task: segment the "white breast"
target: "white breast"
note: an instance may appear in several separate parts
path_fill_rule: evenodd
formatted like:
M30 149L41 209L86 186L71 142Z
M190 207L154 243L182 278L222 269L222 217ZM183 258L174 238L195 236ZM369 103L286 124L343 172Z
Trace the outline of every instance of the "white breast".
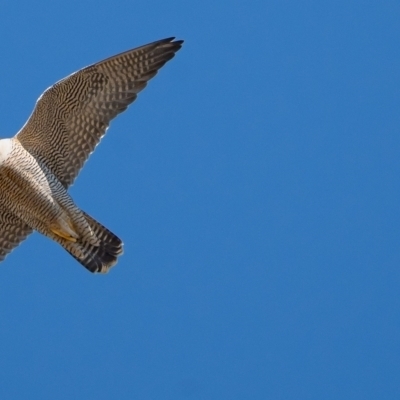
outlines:
M12 139L1 139L0 142L0 166L6 161L8 157L11 152L12 148Z

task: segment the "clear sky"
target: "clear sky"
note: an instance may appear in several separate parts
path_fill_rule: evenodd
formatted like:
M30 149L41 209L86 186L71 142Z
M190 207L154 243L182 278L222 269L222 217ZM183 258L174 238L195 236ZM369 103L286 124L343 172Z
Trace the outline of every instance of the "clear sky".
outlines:
M175 36L186 41L182 50L168 63L128 110L114 122L71 190L76 203L123 239L126 252L108 276L92 276L56 244L36 233L13 252L0 267L0 398L5 399L369 399L400 399L400 350L400 3L396 1L210 1L126 1L94 0L77 2L47 0L4 2L1 7L0 41L1 61L0 108L2 137L13 136L27 119L39 95L54 82L87 65L117 53L164 37Z

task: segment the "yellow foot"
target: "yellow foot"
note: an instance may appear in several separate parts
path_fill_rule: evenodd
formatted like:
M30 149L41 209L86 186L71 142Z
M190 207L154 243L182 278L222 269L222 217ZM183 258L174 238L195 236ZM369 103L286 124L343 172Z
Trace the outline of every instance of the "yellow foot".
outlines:
M76 242L77 240L77 239L64 231L61 231L61 230L54 227L51 227L50 230L55 234L67 240L72 242Z

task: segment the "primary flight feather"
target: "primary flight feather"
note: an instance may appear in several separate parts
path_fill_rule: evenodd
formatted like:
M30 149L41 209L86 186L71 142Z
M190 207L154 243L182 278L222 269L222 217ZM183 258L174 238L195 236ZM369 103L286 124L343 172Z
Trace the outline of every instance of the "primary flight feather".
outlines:
M174 57L175 53L181 48L183 41L169 37L117 55L87 67L58 82L43 93L38 100L31 116L14 138L0 140L0 262L34 230L57 242L89 271L104 273L114 266L122 252L122 241L114 234L75 205L67 190L74 181L85 162L105 133L111 120L126 109L165 63Z

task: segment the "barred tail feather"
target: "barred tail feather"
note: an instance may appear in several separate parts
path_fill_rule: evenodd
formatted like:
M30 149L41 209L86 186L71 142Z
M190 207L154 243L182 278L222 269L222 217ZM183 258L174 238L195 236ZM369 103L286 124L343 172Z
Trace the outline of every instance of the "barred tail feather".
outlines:
M58 241L74 258L92 273L107 273L117 262L118 257L123 254L123 242L115 235L102 225L87 214L83 212L86 219L93 231L100 241L100 246L95 246L89 243L78 240L77 242L64 241Z

